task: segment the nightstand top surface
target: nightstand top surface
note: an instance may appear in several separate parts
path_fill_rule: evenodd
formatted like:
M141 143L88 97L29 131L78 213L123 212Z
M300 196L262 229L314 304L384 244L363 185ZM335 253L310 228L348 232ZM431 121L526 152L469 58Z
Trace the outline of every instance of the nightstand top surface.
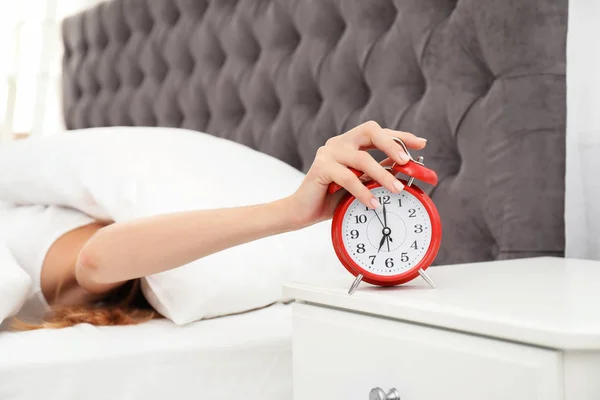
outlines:
M301 301L381 316L470 333L558 349L600 350L600 262L546 257L538 258L432 267L426 270L438 287L432 290L420 277L405 285L389 288L381 288L362 283L351 296L347 292L353 278L349 273L347 278L319 286L295 283L286 286L284 292L286 296Z

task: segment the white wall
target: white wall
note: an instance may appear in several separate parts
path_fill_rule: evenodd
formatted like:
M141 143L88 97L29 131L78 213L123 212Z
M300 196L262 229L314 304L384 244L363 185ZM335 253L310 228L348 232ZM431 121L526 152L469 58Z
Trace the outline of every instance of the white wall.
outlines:
M104 0L1 0L0 5L0 144L11 139L14 133L28 133L35 135L51 133L63 128L60 101L60 82L62 47L60 36L60 21L67 16Z
M566 232L566 257L600 260L600 42L600 2L593 0L569 0L569 20L567 44L567 162L565 216Z

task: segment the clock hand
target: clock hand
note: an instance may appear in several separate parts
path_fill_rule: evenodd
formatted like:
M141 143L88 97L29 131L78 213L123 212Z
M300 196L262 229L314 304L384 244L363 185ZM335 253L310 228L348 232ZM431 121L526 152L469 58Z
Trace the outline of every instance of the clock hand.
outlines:
M383 246L383 245L386 241L386 237L388 236L384 234L381 239L379 247L378 252L379 253L381 249Z
M384 238L388 239L386 240L388 251L389 253L390 249L389 242L392 241L393 241L390 236L391 232L387 226L387 214L385 204L384 202L383 206L383 210L384 222L385 226L384 229L388 229L388 233L384 235Z
M383 209L384 223L384 227L387 227L387 216L386 212L385 203L383 205Z

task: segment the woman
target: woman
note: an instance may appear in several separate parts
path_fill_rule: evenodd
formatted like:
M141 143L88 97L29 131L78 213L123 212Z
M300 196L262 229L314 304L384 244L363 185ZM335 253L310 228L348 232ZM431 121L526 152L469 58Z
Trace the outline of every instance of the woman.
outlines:
M401 147L392 137L401 138L409 148L422 149L427 141L409 133L383 129L376 122L367 122L341 135L334 137L318 150L314 162L299 188L291 196L268 203L242 207L177 213L147 218L125 223L104 224L79 215L65 218L72 210L58 208L44 209L45 219L39 219L41 225L47 224L49 234L53 239L49 247L40 246L41 256L28 254L30 261L22 262L39 288L42 303L51 310L42 324L17 324L23 329L33 329L41 327L63 327L85 322L97 325L115 325L139 323L157 315L144 301L139 288L139 278L175 268L219 251L268 236L302 228L331 217L342 193L331 195L327 193L328 185L333 182L340 184L368 207L377 208L379 204L373 195L347 167L358 169L396 194L403 189L402 184L383 167L392 163L406 164L408 157ZM364 150L376 148L383 151L389 158L380 164Z

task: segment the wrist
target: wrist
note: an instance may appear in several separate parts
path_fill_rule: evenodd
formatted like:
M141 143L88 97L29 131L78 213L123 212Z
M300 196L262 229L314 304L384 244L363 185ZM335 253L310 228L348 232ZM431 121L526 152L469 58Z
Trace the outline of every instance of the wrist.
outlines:
M293 197L286 197L270 203L272 215L277 219L279 229L283 232L291 231L300 229L310 225L302 217L298 211L298 207L295 203Z

